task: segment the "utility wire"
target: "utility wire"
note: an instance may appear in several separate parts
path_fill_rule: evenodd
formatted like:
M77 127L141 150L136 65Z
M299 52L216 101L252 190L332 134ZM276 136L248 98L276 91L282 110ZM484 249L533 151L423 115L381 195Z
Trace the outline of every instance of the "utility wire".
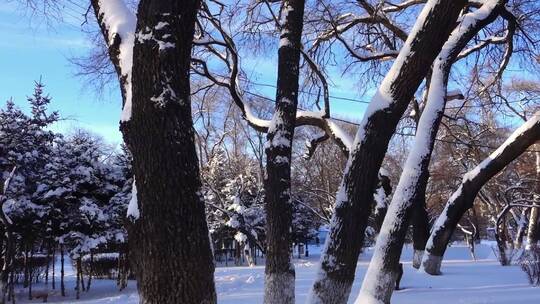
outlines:
M358 103L367 104L371 103L368 101L351 98L344 97L332 95L329 95L330 98L338 100L348 101ZM277 88L277 86L272 84L263 83L257 82L253 82L248 80L247 82L256 86L269 87L273 88ZM299 90L299 92L309 95L314 96L318 96L319 94L302 90Z
M474 147L487 148L494 150L498 148L493 146L488 145L468 143L464 142L454 141L443 139L434 139L440 142L447 143L455 145L462 145ZM249 91L243 91L248 94L262 99L268 101L274 102L274 99ZM330 119L337 121L356 126L360 126L360 124L358 123L343 119L333 117ZM412 134L400 133L395 133L398 135L410 137L414 137L416 135ZM526 153L534 153L540 151L531 150L527 150ZM306 111L308 110L298 107L301 111Z

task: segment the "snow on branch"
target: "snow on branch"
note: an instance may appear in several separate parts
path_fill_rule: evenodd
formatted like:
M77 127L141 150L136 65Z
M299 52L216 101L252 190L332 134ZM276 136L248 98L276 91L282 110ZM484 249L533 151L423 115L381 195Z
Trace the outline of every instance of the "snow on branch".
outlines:
M260 119L253 109L251 103L244 99L244 94L240 87L240 60L234 40L221 23L218 15L212 13L207 5L203 3L201 11L202 17L208 21L221 37L217 39L204 29L200 28L201 34L197 37L198 45L224 62L228 70L228 76L219 76L211 72L206 61L200 58L193 58L192 63L193 71L199 75L206 78L216 85L226 88L231 96L233 101L242 113L243 117L251 127L260 132L268 132L272 120ZM296 117L296 127L303 126L313 126L322 130L331 138L336 142L342 151L347 154L351 146L352 140L345 131L330 118L330 105L328 87L327 82L322 71L306 52L300 51L304 59L323 84L324 108L322 111L314 111L298 110ZM313 153L318 143L324 141L320 139L313 142L314 143L311 147ZM225 48L225 52L221 52L215 47L221 47Z
M519 144L518 139L520 137L525 136L526 133L533 131L533 138L540 139L540 111L538 111L528 120L524 124L514 131L508 139L485 159L473 169L465 174L463 177L463 182L470 181L481 178L482 177L481 172L492 166L496 165L493 163L499 158L508 152L515 145Z
M425 0L406 0L401 3L395 4L390 3L388 2L387 6L383 7L382 10L383 12L387 13L400 11L413 6L416 5L423 4L427 1Z
M444 209L433 226L431 234L426 245L426 250L428 254L425 255L422 262L422 269L430 274L438 274L440 270L441 261L452 232L465 211L472 207L475 197L482 186L512 161L520 155L531 145L540 139L540 111L537 111L532 117L512 133L507 140L478 165L463 176L463 179L457 190L451 195Z

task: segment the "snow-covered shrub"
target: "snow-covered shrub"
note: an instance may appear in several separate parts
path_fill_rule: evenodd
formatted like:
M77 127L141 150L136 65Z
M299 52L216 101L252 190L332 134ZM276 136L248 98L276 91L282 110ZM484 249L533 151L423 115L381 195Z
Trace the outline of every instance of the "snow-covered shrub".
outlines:
M526 274L531 284L536 286L540 286L540 248L535 247L525 251L520 260L520 264L521 268Z

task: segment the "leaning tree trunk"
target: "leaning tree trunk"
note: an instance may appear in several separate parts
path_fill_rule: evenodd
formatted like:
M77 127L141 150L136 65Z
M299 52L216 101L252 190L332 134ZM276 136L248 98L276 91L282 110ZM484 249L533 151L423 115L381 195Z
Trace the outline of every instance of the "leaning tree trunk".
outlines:
M414 94L453 27L466 1L462 0L430 0L426 4L408 38L395 61L372 100L360 125L352 148L339 192L336 198L335 209L321 262L319 273L310 292L308 303L346 303L351 289L358 258L363 241L368 218L371 212L371 203L379 169L397 124Z
M531 145L540 139L540 111L535 113L532 117L519 128L497 149L492 154L473 169L464 175L462 183L449 199L442 213L435 223L427 245L421 268L429 274L435 275L440 274L440 270L442 259L454 229L465 212L472 207L477 194L483 185L512 161L520 155Z
M389 304L399 274L399 262L410 218L414 209L421 207L414 204L424 203L418 199L419 194L425 193L425 183L427 179L429 164L436 137L446 104L448 79L452 65L457 56L472 38L485 26L497 18L498 13L494 11L498 4L503 5L505 0L493 1L485 3L478 11L464 15L453 31L434 62L426 106L421 116L415 138L407 159L395 193L391 202L375 247L374 253L366 274L356 303L382 303Z
M294 295L295 273L291 258L291 241L292 205L290 194L291 188L291 161L292 143L295 129L299 82L299 67L302 31L303 27L304 0L284 0L283 5L284 22L282 26L278 54L278 72L275 113L267 134L268 143L265 151L267 159L266 169L267 175L264 183L265 187L266 233L267 251L265 267L265 284L264 303L270 304L287 303L294 303Z
M204 202L200 192L201 184L194 138L194 132L191 109L189 72L190 68L192 44L197 11L200 5L198 0L171 1L161 0L141 0L138 6L136 32L132 26L136 19L122 0L91 0L100 26L108 45L110 58L116 69L121 85L124 102L121 129L125 140L133 156L133 170L136 177L135 194L129 213L134 221L129 228L130 256L135 273L141 303L216 303L214 268L206 219Z
M431 77L428 81L429 86L428 91L428 103L436 97L439 101L439 107L437 107L437 118L432 121L434 125L430 126L420 126L416 129L431 128L431 137L429 140L430 150L425 159L423 159L424 163L420 166L421 170L413 187L409 203L413 205L414 209L412 218L413 230L413 268L420 268L427 241L430 235L429 219L426 208L425 194L429 178L429 164L435 138L442 116L447 99L446 91L448 78L452 65L461 51L466 45L483 27L492 22L499 15L502 3L508 2L504 0L490 0L483 5L479 14L467 14L468 18L463 17L461 23L452 33L449 40L445 43L444 50L438 57L431 72ZM435 90L430 93L429 90ZM432 113L428 115L436 115Z

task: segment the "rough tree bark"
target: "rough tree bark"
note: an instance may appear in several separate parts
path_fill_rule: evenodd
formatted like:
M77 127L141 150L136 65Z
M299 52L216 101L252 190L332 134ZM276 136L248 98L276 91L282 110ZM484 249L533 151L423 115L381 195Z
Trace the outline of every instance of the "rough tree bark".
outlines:
M496 150L492 154L473 169L464 175L462 183L449 199L442 213L435 223L426 247L426 252L423 258L421 269L429 274L436 275L440 274L440 270L442 259L452 234L459 221L465 212L472 207L477 194L481 187L513 160L523 153L528 147L540 139L540 112L536 112L530 119L519 128Z
M363 241L367 220L371 211L371 202L378 172L387 149L389 141L399 120L439 51L446 40L466 1L432 0L427 2L401 51L370 104L358 130L339 192L329 234L321 260L320 270L308 297L309 303L346 303L349 295L359 254Z
M267 252L265 268L265 286L264 303L272 304L285 303L294 303L294 292L295 276L294 267L291 261L291 247L292 243L290 234L292 221L291 182L291 162L292 144L296 122L296 116L298 100L300 50L303 25L304 0L284 0L283 5L280 40L278 55L278 73L275 112L267 134L268 141L265 151L267 159L265 186L265 207L267 219L266 232Z
M397 271L410 217L417 204L422 202L418 200L417 194L424 188L423 182L427 180L428 169L438 129L445 109L447 85L452 65L460 52L477 33L488 24L495 20L498 15L496 8L504 5L505 0L488 0L481 8L463 16L453 31L434 62L426 106L419 121L417 133L405 164L404 168L377 241L374 252L358 297L355 303L379 303L389 304L399 272Z
M129 228L130 256L135 273L141 303L216 303L216 295L213 277L214 267L205 217L204 202L199 191L201 187L191 111L189 69L196 14L200 4L197 0L174 1L156 0L141 0L138 6L136 32L134 28L135 18L122 0L91 0L101 30L109 48L109 55L116 69L121 85L124 104L121 127L124 138L133 156L133 170L136 177L136 198L131 209L134 221Z

